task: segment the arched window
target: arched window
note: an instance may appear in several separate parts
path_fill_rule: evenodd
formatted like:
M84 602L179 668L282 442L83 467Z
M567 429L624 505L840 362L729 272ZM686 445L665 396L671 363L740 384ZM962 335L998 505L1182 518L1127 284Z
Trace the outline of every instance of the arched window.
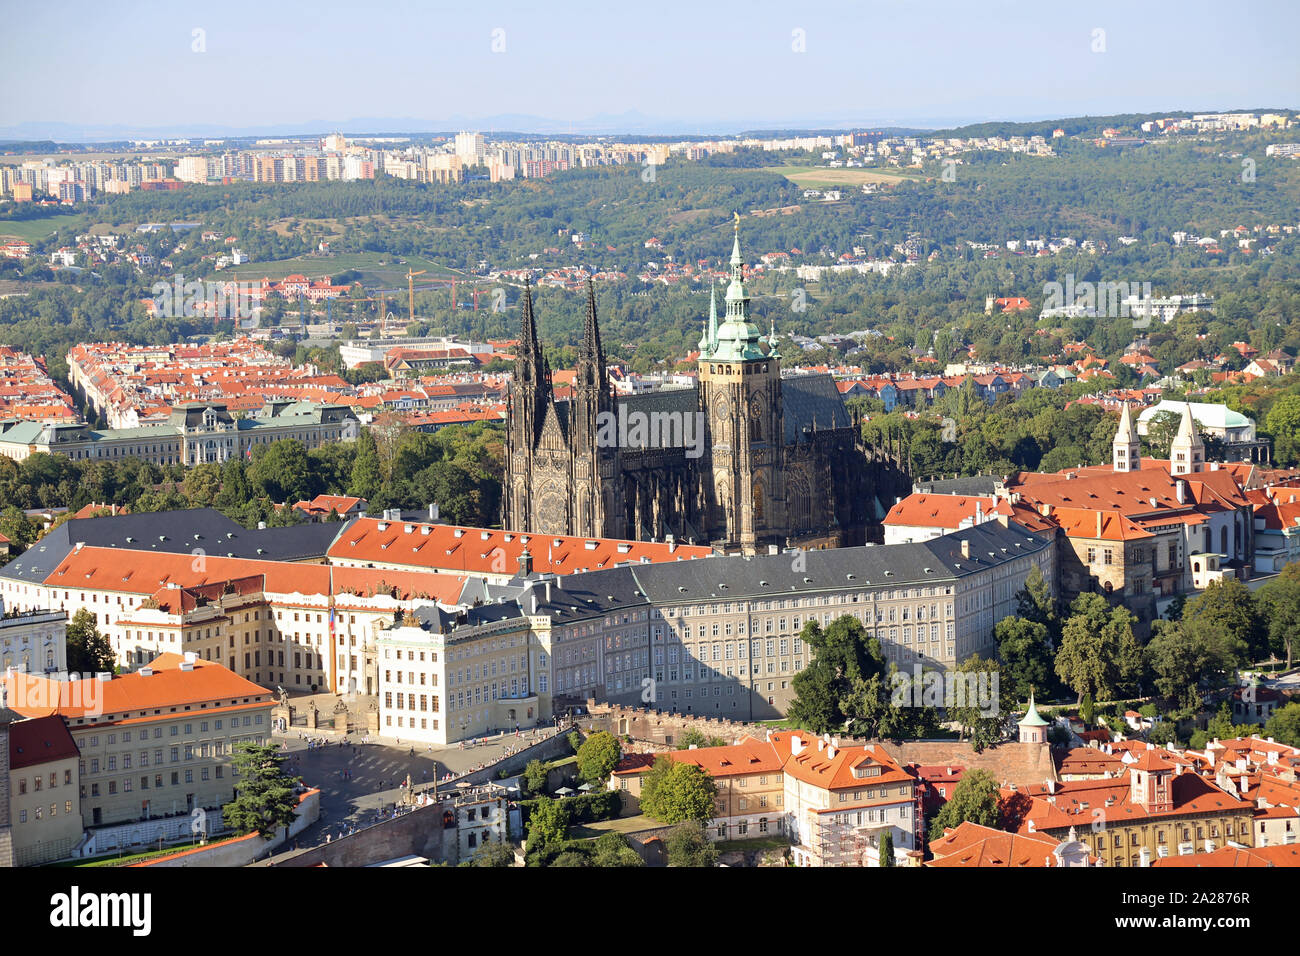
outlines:
M755 525L761 525L764 520L764 494L761 484L755 483L753 491L753 512Z

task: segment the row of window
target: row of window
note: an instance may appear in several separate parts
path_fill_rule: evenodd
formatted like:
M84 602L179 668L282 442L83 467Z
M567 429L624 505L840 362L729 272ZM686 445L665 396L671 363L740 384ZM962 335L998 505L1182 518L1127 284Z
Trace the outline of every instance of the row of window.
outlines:
M32 810L34 821L40 821L44 818L45 808L42 806L37 806ZM58 807L57 803L50 803L48 811L48 815L51 819L56 818L58 811ZM28 822L28 809L21 809L19 812L19 822L24 824ZM64 803L63 813L67 814L72 814L72 801L67 799Z

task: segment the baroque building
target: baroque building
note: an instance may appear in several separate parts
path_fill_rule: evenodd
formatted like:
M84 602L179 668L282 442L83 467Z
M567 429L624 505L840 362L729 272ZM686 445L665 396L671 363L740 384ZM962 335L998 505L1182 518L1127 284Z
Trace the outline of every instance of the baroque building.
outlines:
M885 502L910 490L910 479L895 458L861 443L859 422L848 412L830 375L783 376L774 326L765 337L751 319L744 282L737 222L722 317L713 294L700 342L699 385L626 396L612 395L598 324L593 287L588 279L585 324L571 400L558 401L552 390L551 371L540 345L530 288L524 290L519 351L508 400L506 470L502 508L503 527L540 534L641 539L676 538L749 554L779 546L837 547L879 541Z

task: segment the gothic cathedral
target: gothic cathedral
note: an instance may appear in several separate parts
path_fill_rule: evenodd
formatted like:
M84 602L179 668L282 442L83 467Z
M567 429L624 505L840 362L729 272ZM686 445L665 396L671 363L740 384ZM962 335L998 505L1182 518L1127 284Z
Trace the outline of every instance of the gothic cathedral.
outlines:
M879 523L893 497L910 493L911 481L895 459L861 443L859 423L849 414L830 375L783 376L774 327L765 337L751 320L744 282L737 221L721 323L714 296L699 344L699 385L617 397L612 394L597 320L594 291L589 278L584 329L571 401L557 401L552 392L551 371L539 344L530 288L524 290L519 350L507 405L506 471L501 519L505 528L539 534L689 541L749 554L775 547L840 547L881 540Z

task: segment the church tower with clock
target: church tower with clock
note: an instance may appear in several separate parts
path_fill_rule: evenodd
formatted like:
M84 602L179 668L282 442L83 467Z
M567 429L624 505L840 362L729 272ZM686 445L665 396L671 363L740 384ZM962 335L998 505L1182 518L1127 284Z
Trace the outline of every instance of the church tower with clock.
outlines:
M743 553L753 553L760 544L781 540L786 530L783 452L785 448L780 363L774 328L766 339L750 318L739 240L738 214L730 264L731 274L724 301L724 319L719 325L715 298L711 295L710 316L699 346L699 398L706 425L706 458L699 471L702 514L708 515L707 526L725 530L725 538L738 544Z

